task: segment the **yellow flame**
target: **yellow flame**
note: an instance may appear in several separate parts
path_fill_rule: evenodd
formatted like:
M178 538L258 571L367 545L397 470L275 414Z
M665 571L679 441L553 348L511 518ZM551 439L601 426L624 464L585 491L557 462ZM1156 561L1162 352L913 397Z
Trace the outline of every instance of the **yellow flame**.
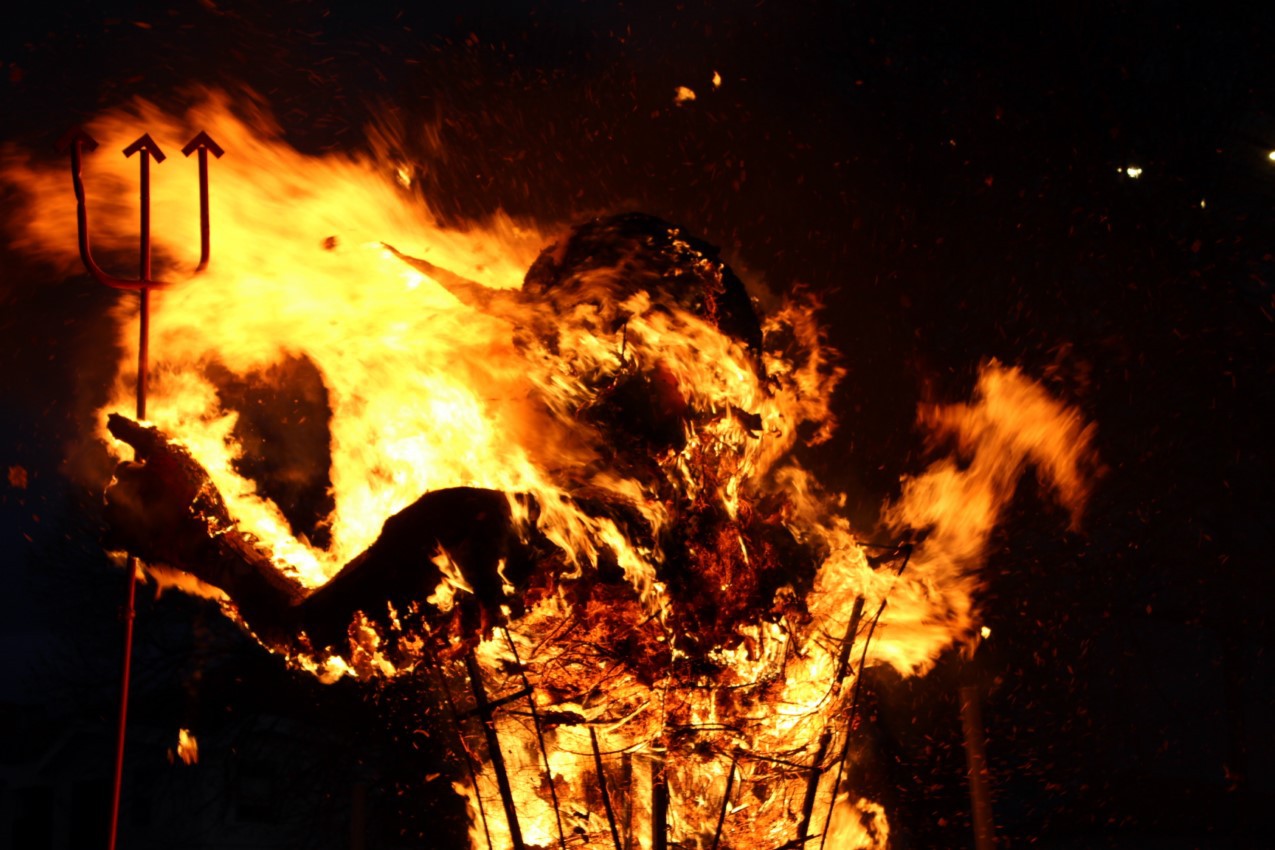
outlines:
M884 809L880 804L862 798L852 802L849 794L843 794L838 797L829 829L829 842L826 846L840 850L886 850L889 845L889 829Z

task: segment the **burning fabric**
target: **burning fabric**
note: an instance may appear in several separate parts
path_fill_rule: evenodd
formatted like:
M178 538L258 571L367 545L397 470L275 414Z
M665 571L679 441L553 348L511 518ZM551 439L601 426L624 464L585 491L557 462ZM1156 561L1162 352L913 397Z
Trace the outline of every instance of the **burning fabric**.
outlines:
M302 162L258 125L254 136L215 98L188 117L240 154L219 175L228 245L204 278L161 295L150 425L106 411L110 435L135 448L137 461L121 463L106 499L116 545L144 558L160 578L215 598L270 648L320 676L390 676L427 666L469 685L463 712L477 719L469 786L475 846L748 848L885 846L885 813L842 784L857 686L866 666L887 663L907 674L924 672L941 651L977 631L972 599L989 535L1028 464L1077 521L1095 468L1091 425L1013 368L985 365L972 404L926 407L919 420L953 454L904 482L902 499L886 508L884 532L901 544L871 551L792 454L796 444L832 438L831 394L841 374L806 301L786 300L760 321L742 283L712 247L664 221L635 214L592 220L555 239L505 220L462 233L437 225L420 202L367 162L337 159ZM145 105L93 127L99 138L123 134L139 120L177 138L176 124ZM297 402L287 426L265 423L246 401L265 387ZM56 217L63 188L25 162L19 183ZM307 463L289 439L293 425L322 444L324 463ZM158 191L156 204L177 221L194 216L184 193ZM29 222L29 246L60 255L44 215ZM287 198L286 218L270 199Z

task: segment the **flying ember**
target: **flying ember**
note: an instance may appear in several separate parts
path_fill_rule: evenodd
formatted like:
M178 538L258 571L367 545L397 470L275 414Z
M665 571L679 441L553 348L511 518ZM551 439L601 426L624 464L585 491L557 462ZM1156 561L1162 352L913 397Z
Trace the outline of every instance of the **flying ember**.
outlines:
M442 225L401 166L350 155L305 156L289 147L261 110L212 93L181 118L142 102L100 117L88 130L107 150L127 146L142 127L162 146L204 129L230 153L218 163L212 190L216 258L201 276L154 293L148 421L131 420L138 318L132 300L120 301L118 384L95 425L122 462L106 495L113 545L143 559L156 580L208 597L291 664L329 680L345 675L373 679L432 669L448 682L472 771L455 785L470 807L474 847L882 848L889 842L886 812L846 782L859 683L867 666L888 665L907 675L923 675L946 648L986 634L975 603L990 537L1028 466L1077 525L1097 469L1092 424L1013 366L984 363L971 401L922 406L917 419L937 460L904 481L871 537L852 528L830 493L794 457L797 445L837 440L830 398L843 373L808 296L790 296L759 317L745 285L712 247L681 227L636 212L602 217L567 228L497 217L461 230ZM63 170L8 148L0 172L27 204L17 246L73 269L76 207ZM191 278L200 212L187 180L156 171L151 185L158 264L173 281ZM133 244L134 163L100 154L84 166L99 251L127 251Z

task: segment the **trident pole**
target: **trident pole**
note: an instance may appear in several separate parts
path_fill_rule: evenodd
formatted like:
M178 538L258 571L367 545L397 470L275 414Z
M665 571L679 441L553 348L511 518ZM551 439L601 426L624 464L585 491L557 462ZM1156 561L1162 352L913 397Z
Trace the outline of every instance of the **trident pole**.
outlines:
M150 215L150 162L162 163L167 157L149 134L144 134L122 151L127 158L139 154L139 197L140 207L139 274L137 279L118 278L104 272L92 257L87 202L82 176L83 154L97 149L98 143L86 132L77 126L64 137L60 145L63 150L70 149L73 186L77 200L77 225L80 256L85 268L98 282L115 289L130 290L139 292L139 326L136 392L136 415L139 420L146 420L149 352L150 291L167 285L152 278ZM139 558L129 557L126 596L124 611L124 641L108 848L117 849L122 792L134 633L137 574L140 569ZM201 257L196 272L204 271L209 262L209 216L207 174L207 152L220 158L224 151L202 130L183 150L184 155L199 150L200 179Z
M128 559L126 601L124 615L124 646L121 677L121 692L119 706L108 850L116 850L121 803L131 676L131 663L134 635L137 574L141 565L135 556ZM139 153L140 171L140 243L139 282L151 281L150 197L150 160L153 156L158 165L166 158L161 149L150 139L149 134L145 134L123 151L127 158ZM136 414L139 421L146 420L148 370L149 364L149 315L151 286L139 285L139 331L136 394Z

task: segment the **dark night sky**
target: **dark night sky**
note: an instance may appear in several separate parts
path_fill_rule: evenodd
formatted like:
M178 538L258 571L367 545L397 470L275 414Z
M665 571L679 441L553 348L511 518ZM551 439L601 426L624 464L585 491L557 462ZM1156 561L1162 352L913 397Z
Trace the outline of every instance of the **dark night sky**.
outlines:
M902 847L970 846L954 687L962 675L984 681L997 822L1010 847L1272 847L1275 835L1258 817L1275 803L1275 675L1270 654L1272 488L1268 429L1275 334L1275 86L1272 15L1180 2L1025 5L1014 11L891 3L481 3L411 12L316 3L220 4L209 1L179 10L112 4L36 5L0 33L0 134L25 148L48 149L67 127L138 93L179 107L189 83L252 88L266 97L294 145L310 151L356 147L370 115L392 107L406 126L438 124L451 167L435 176L435 199L457 220L495 210L565 222L606 210L641 209L687 225L780 290L802 283L825 295L830 338L846 356L839 439L808 459L832 485L849 490L851 514L864 523L923 458L912 420L917 400L965 398L984 357L1020 364L1099 423L1099 449L1109 467L1079 536L1025 484L990 565L986 608L993 635L972 673L949 661L924 682L877 681L879 785ZM111 296L83 277L61 280L0 245L0 466L26 469L26 489L0 481L5 667L1 700L23 702L70 698L109 717L109 686L54 684L33 663L70 652L110 659L115 580L96 552L95 494L64 476L63 460L101 386L106 335L98 319ZM332 688L341 709L392 720L393 711ZM144 610L191 618L193 606L167 599ZM697 90L694 104L673 105L677 85ZM83 577L91 598L56 592ZM307 705L323 706L325 691L301 687Z

